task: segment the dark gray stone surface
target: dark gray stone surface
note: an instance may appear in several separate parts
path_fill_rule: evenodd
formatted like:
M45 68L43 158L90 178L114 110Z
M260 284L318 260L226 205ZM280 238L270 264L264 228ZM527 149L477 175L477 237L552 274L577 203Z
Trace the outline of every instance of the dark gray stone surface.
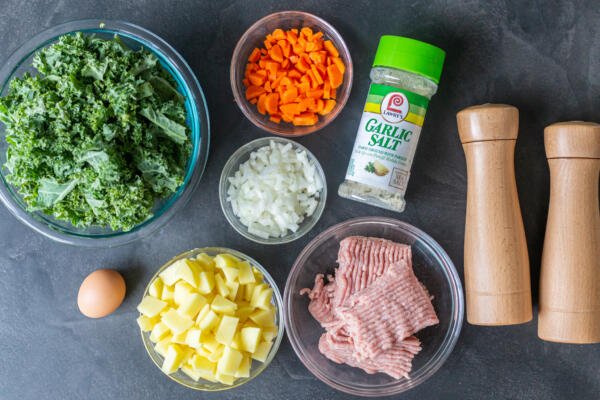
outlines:
M381 215L395 217L413 224L432 235L447 250L462 276L462 254L466 188L465 161L455 128L455 113L464 107L483 102L508 102L521 110L521 129L516 152L517 178L529 246L534 291L536 295L549 189L549 176L543 148L543 127L558 120L600 120L600 1L515 1L318 1L89 1L1 0L0 5L0 61L37 32L58 23L81 18L125 19L154 31L180 51L193 68L205 90L212 118L212 146L206 173L189 206L160 231L145 240L117 249L92 250L59 245L27 229L0 206L0 399L339 399L348 398L319 382L300 364L286 339L273 363L260 377L240 389L209 395L188 390L164 377L145 354L135 322L135 308L145 284L157 267L175 254L197 246L222 245L246 252L268 267L282 288L295 257L306 243L325 228L354 216ZM308 235L289 245L270 247L257 245L234 233L218 207L217 181L227 157L242 144L265 135L245 119L233 102L229 82L229 61L236 42L249 24L272 11L301 8L331 21L348 43L355 65L354 88L347 106L333 124L317 134L298 140L314 152L324 166L331 195L322 219ZM378 39L381 34L405 35L433 43L447 50L448 56L439 92L432 101L414 165L404 214L395 214L339 198L335 193L344 175L368 85L368 74ZM397 399L596 399L600 397L600 345L579 346L545 343L537 338L535 322L513 327L488 328L465 325L456 348L443 368L432 379ZM80 281L91 271L101 267L118 269L125 276L129 290L125 302L115 314L100 320L87 319L78 312L75 301Z

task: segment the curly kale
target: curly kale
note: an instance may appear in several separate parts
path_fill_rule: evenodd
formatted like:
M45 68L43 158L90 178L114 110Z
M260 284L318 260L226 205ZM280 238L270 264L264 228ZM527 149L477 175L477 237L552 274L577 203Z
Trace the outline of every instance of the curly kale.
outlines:
M7 155L7 181L15 187L31 211L38 210L78 227L100 226L125 231L151 217L155 202L174 194L182 183L191 148L183 96L177 90L173 78L160 64L156 56L144 49L134 51L123 44L119 37L109 40L78 34L63 36L54 44L43 49L34 56L33 67L39 72L33 76L27 74L11 81L8 95L0 99L0 120L6 127Z

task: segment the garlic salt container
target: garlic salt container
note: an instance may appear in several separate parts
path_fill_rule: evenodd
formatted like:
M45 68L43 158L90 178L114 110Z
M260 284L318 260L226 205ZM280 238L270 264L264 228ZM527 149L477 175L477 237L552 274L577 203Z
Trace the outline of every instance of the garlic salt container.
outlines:
M446 53L437 47L413 39L396 36L381 36L372 69L370 73L371 84L344 182L339 186L338 194L343 197L402 213L405 207L405 194L413 159L430 98L436 93Z

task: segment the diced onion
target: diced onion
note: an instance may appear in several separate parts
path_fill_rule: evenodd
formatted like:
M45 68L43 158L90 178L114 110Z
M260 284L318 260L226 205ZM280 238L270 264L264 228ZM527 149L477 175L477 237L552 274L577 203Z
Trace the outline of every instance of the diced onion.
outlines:
M313 215L319 202L320 194L323 188L323 183L315 165L309 161L306 151L294 149L290 143L284 144L271 141L269 145L260 148L250 154L249 160L241 164L233 177L228 178L230 185L227 192L227 201L231 202L233 212L248 229L248 232L265 239L272 237L285 237L289 231L296 232L305 218Z

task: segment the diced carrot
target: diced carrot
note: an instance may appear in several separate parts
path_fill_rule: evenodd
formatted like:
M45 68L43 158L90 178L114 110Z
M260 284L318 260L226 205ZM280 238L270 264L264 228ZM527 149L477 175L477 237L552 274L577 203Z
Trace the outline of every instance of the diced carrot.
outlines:
M267 93L271 93L272 91L271 85L270 81L268 81L263 85L265 86L263 86Z
M268 39L263 42L266 49L269 50L270 50L272 46L271 42Z
M293 116L299 114L300 114L300 107L298 103L290 103L288 104L284 104L280 106L279 107L284 115L289 115Z
M330 96L332 100L337 98L337 89L333 89L332 87L331 92Z
M254 48L250 55L248 59L249 62L254 63L259 60L261 54L260 49L256 48Z
M310 67L302 57L295 65L295 68L301 72L303 73L307 72L310 68Z
M329 81L325 81L324 83L323 92L323 99L330 99L331 95L331 87Z
M260 96L258 99L257 106L259 113L264 114L262 115L266 114L266 109L265 105L267 97L267 95L263 93Z
M296 42L292 47L292 52L297 55L299 55L303 53L304 51L304 47L298 42Z
M324 41L324 46L325 48L329 53L332 57L339 57L339 53L335 46L331 40L328 40Z
M325 103L324 108L318 114L325 115L331 112L335 106L336 105L336 101L334 100L327 100Z
M340 57L336 57L332 59L333 63L338 67L339 71L343 74L345 71L345 66L343 62Z
M320 99L318 99L317 102L317 111L320 115L323 110L324 110L325 102L324 100Z
M281 63L283 60L283 53L281 48L279 45L275 44L276 45L273 45L269 51L269 56L275 61Z
M291 86L284 92L281 98L281 102L284 104L290 103L294 101L298 96L298 90L295 86Z
M251 104L256 104L257 102L257 98L254 98L249 101Z
M262 50L261 48L261 53L262 55L266 55L268 54L267 50L263 48Z
M319 39L323 37L323 32L320 31L312 35L313 42L314 41L317 39Z
M287 41L291 43L293 45L297 42L298 36L296 32L293 32L293 30L290 30L286 32L286 37Z
M287 38L285 32L281 29L278 28L273 31L272 36L273 38L279 40Z
M277 93L273 93L268 95L267 94L266 99L265 106L267 113L272 114L270 115L277 113L278 109L279 96Z
M324 82L319 71L318 70L315 64L312 64L311 66L311 70L316 80L319 85L323 84Z
M246 88L247 87L250 85L250 84L249 80L246 78L245 77L242 81L242 82Z
M262 76L256 73L250 73L248 76L248 78L252 85L261 86L264 84L265 80L266 79Z
M288 77L284 76L281 80L280 85L288 87L287 86L293 85L290 79Z
M318 120L318 118L316 114L309 112L311 113L303 113L293 118L293 124L297 126L308 126L316 124Z
M282 114L281 117L285 123L286 122L290 123L292 122L294 117L290 115L284 114Z
M333 64L327 67L327 74L332 88L335 89L341 85L343 81L343 75L340 71L336 65Z
M265 68L268 72L271 75L275 75L277 72L279 68L279 64L277 62L273 61L265 61Z
M316 50L316 44L314 42L310 41L306 43L305 47L305 51L307 52L311 52Z
M301 76L300 72L295 69L293 69L288 72L288 77L292 79L300 79L302 75Z
M286 58L281 64L281 68L283 69L287 69L289 66L290 62L289 58Z
M313 36L313 32L311 28L307 27L303 27L300 32L307 40L311 41Z
M262 87L253 85L249 85L246 91L245 95L247 100L257 97L265 93L265 89Z
M314 99L321 99L323 96L323 90L321 89L316 89L318 90L313 90L309 91L306 93L307 97Z
M278 124L281 122L281 116L278 114L271 114L270 118L268 119L271 121Z

